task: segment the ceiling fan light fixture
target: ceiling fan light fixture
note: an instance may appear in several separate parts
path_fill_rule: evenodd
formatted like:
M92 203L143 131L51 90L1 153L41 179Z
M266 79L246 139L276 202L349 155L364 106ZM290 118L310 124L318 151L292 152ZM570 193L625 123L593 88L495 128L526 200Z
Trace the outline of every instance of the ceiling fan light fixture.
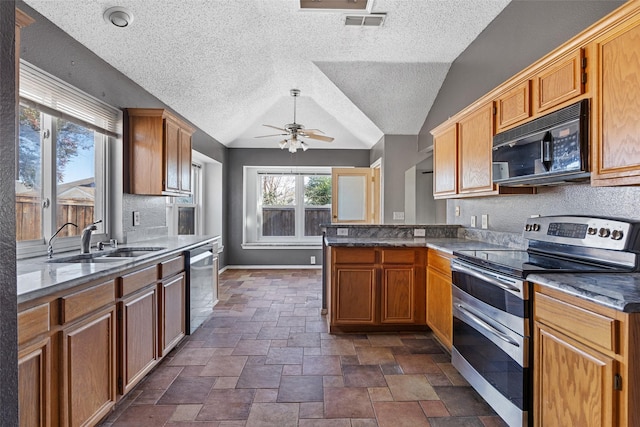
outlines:
M107 9L103 14L103 18L106 22L111 24L117 27L122 28L129 26L133 22L134 18L133 14L127 9L123 7L116 6Z
M303 151L307 151L309 148L309 147L306 143L302 142L300 144Z

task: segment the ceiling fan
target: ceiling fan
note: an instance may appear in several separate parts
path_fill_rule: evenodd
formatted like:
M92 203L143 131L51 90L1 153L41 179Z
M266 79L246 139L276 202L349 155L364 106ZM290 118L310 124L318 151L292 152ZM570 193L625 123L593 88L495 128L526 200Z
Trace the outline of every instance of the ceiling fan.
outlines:
M287 124L282 128L271 125L263 125L263 126L275 129L284 133L258 136L255 138L263 138L277 136L287 136L279 144L281 149L288 148L288 152L295 153L299 147L305 152L309 147L305 142L298 138L301 137L318 140L326 142L332 142L334 138L327 136L317 134L320 133L325 133L317 129L307 129L301 124L296 123L296 99L300 94L300 89L291 89L290 93L294 100L293 123Z

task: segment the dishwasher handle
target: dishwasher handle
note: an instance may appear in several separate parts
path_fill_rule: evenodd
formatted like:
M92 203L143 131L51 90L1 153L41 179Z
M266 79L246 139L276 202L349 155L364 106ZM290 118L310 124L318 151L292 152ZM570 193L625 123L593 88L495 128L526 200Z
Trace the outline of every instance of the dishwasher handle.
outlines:
M213 252L211 251L205 251L191 258L190 259L190 265L192 265L205 259L213 256Z

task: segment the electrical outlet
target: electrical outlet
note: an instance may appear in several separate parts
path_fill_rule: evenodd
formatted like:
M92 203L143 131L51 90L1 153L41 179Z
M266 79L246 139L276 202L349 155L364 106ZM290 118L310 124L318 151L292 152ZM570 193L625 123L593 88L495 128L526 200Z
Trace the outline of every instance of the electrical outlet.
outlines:
M488 228L488 214L483 214L481 218L482 222L481 226L483 230Z
M426 235L426 230L424 229L414 229L413 235L415 236L413 237L425 237Z
M316 263L316 257L314 256L310 256L310 263L311 265L315 265Z
M404 212L393 212L393 220L404 220L405 216L404 217Z
M473 229L474 228L477 226L476 223L476 217L474 214L473 216L471 216L470 225Z
M140 212L138 211L133 211L133 226L139 226L140 224Z
M455 206L455 216L458 216L456 217L460 216L461 212L460 211L460 206Z
M338 228L337 231L337 235L340 236L348 236L348 229L346 228Z

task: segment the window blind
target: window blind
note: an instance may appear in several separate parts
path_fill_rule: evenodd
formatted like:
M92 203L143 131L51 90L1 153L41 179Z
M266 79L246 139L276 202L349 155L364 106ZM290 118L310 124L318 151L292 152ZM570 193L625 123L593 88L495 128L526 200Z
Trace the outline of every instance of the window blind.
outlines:
M20 64L19 88L20 102L26 106L37 109L47 114L78 123L97 132L116 138L120 138L122 132L121 127L121 111L89 95L84 93L29 63L21 59Z

